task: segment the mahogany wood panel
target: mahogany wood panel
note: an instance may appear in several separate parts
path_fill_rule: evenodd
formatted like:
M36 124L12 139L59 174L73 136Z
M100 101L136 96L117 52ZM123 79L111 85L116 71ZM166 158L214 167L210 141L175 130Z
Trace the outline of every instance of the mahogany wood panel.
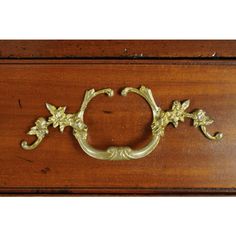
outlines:
M235 134L236 106L236 60L97 60L20 60L1 60L0 71L0 193L7 193L120 193L142 193L147 194L166 193L236 193L236 138ZM82 150L74 137L70 128L66 128L62 135L58 129L51 128L48 136L37 149L30 151L21 150L20 143L22 139L33 140L26 133L38 117L49 115L45 106L45 101L57 106L66 105L68 112L74 112L78 110L82 101L85 90L92 88L99 89L109 87L113 88L116 92L115 96L111 98L104 96L97 97L91 102L85 115L85 121L89 128L90 143L98 148L105 148L112 145L128 145L134 148L144 146L151 136L151 112L145 101L135 94L130 94L126 97L122 97L117 93L126 86L138 87L144 85L150 88L158 105L164 109L169 109L173 100L191 100L190 111L197 108L204 109L216 122L208 128L211 132L221 130L224 134L223 140L218 142L210 141L203 136L200 131L192 126L191 121L185 121L176 129L170 125L155 151L143 159L132 161L106 161L96 160L86 155Z
M220 58L236 58L236 40L154 40L79 40L0 40L0 58L80 58L158 58L211 58L215 59Z

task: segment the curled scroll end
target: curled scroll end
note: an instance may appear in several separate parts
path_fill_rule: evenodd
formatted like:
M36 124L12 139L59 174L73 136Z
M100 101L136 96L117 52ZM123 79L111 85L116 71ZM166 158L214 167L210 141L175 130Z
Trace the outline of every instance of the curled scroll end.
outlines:
M114 91L110 88L106 88L104 89L99 90L95 91L96 90L92 89L86 92L86 94L84 98L84 102L86 102L88 104L89 101L93 98L100 94L105 94L109 96L110 97L112 97L114 95Z
M114 91L112 89L108 88L105 90L105 93L110 97L114 96Z
M122 96L128 96L126 95L130 92L136 93L142 96L142 93L144 93L149 90L144 86L141 86L140 89L135 88L131 87L127 87L122 90L121 93Z
M27 141L25 141L25 140L21 142L21 147L26 150L33 150L34 149L41 143L42 139L40 138L38 138L35 142L30 145L29 145Z
M219 132L218 132L214 135L216 141L217 140L221 140L223 137L223 133Z
M122 97L123 96L127 96L128 92L132 89L128 87L124 88L121 92Z
M209 134L206 129L206 126L200 126L202 131L206 137L212 140L221 140L223 137L223 133L219 132L218 132L213 135Z

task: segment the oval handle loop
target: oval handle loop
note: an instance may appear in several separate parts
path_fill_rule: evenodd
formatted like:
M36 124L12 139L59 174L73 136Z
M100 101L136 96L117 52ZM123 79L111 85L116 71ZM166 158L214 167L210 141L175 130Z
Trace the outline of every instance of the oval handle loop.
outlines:
M144 147L138 150L134 150L127 146L122 147L118 146L114 146L110 147L105 150L99 150L94 148L88 144L87 139L87 132L85 135L79 131L74 131L74 136L78 141L81 147L88 155L97 159L104 160L122 160L139 159L144 157L151 153L155 149L159 142L160 137L157 133L153 132L151 141ZM130 92L136 93L144 98L150 106L152 110L153 118L153 123L160 112L160 108L156 104L152 95L151 90L143 86L139 89L129 87L122 90L121 95L126 96ZM89 102L95 97L100 94L105 93L109 95L109 96L113 96L113 90L109 89L100 90L96 92L93 88L92 90L86 91L85 97L80 110L78 116L83 123L83 116L86 108Z

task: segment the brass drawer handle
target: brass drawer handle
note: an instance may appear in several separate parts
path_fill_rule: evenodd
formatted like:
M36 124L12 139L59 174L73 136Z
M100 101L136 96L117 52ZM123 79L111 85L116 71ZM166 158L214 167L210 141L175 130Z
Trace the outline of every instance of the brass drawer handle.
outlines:
M179 121L184 122L185 118L192 118L194 127L200 127L206 137L212 140L219 140L223 137L223 133L217 133L213 136L206 131L206 126L212 124L213 120L202 110L196 110L191 113L186 112L186 110L190 104L189 100L183 101L185 102L174 101L171 110L164 111L159 107L156 104L150 89L142 85L139 89L130 87L128 87L122 90L121 95L125 96L130 92L136 93L144 98L150 106L153 114L153 119L151 127L152 133L152 138L148 145L141 149L137 150L133 150L129 147L110 147L106 150L97 150L87 143L87 138L88 128L83 119L84 113L89 102L95 97L100 94L106 94L111 97L114 93L112 89L109 88L96 91L93 89L86 91L80 110L76 113L72 114L65 114L66 107L61 107L57 108L53 105L46 103L46 107L50 111L51 115L47 120L42 117L38 118L35 124L28 133L30 135L34 135L38 138L33 144L29 145L26 141L22 141L21 145L23 149L30 150L36 148L48 133L48 126L52 125L54 128L58 127L62 133L65 127L70 126L73 128L73 134L79 143L84 152L94 158L102 160L124 160L139 159L144 157L151 153L155 149L158 144L160 139L164 134L166 126L170 123L177 127Z

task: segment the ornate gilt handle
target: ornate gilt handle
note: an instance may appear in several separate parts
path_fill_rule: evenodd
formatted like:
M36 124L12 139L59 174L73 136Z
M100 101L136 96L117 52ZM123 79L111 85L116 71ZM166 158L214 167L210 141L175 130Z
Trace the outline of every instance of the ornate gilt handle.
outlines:
M143 86L139 89L128 87L122 90L121 95L125 96L130 92L136 93L144 98L150 106L153 114L153 119L151 127L152 133L152 140L144 147L142 149L134 150L129 147L110 147L106 150L99 150L92 147L87 141L88 128L83 119L84 113L89 102L95 97L100 94L106 94L111 97L114 93L112 89L109 88L96 91L93 89L86 91L81 107L79 112L72 114L65 114L66 107L61 107L57 108L50 104L46 103L46 107L50 111L51 115L47 120L41 116L35 123L35 126L27 133L30 135L34 135L38 138L32 145L28 145L26 141L22 141L21 145L23 149L30 150L36 148L48 133L48 126L53 125L54 128L58 127L62 133L66 126L71 126L73 129L73 134L79 143L84 152L94 158L102 160L124 160L139 159L144 157L151 153L155 149L164 133L166 126L170 123L177 127L179 121L183 122L185 118L192 118L194 127L200 127L206 137L213 140L219 140L223 137L223 133L217 133L213 136L208 133L206 129L206 126L213 123L213 120L202 110L196 110L191 113L185 112L189 106L191 101L187 100L182 103L178 101L174 101L171 110L164 111L159 107L156 104L152 94L151 90Z

